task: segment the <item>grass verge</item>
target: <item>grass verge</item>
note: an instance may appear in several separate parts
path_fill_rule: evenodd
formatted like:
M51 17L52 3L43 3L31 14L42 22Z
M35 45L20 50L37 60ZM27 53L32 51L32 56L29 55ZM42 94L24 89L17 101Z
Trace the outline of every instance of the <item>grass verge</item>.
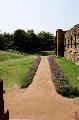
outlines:
M71 84L69 77L67 75L69 74L65 74L63 66L61 68L57 61L57 60L61 58L56 58L56 62L55 59L51 56L48 57L48 58L50 69L51 69L52 79L56 88L57 92L62 95L66 97L72 97L70 98L77 97L78 96L79 98L79 90L78 86ZM66 62L66 67L68 67L67 63ZM63 60L64 65L65 63L65 61ZM71 74L73 74L72 72ZM62 65L62 62L61 63Z
M76 65L65 58L63 57L58 58L54 59L56 60L56 62L60 68L64 71L65 74L68 78L69 83L74 87L79 87L79 66Z

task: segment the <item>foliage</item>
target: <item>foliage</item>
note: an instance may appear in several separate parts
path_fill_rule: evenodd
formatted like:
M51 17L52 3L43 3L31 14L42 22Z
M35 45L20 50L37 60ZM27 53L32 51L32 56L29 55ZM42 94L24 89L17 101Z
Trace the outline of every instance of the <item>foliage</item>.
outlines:
M40 63L41 58L42 57L38 56L30 69L26 75L26 77L25 77L23 85L22 84L21 88L25 88L29 86L33 80L35 74L38 68L39 63Z
M69 82L67 75L66 77L64 73L56 63L53 57L51 56L48 57L49 64L51 71L52 75L52 79L55 85L57 92L66 97L72 97L79 96L79 89L77 87L73 87Z
M22 50L26 48L27 44L26 32L23 30L19 29L15 31L13 35L14 45L17 49L22 51Z
M53 34L49 33L51 32L47 32L41 31L43 32L38 33L38 36L40 44L39 49L44 50L49 50L54 49L54 38Z
M0 34L0 50L4 50L12 48L13 40L13 35L11 33L11 35L8 33L2 33L4 34Z
M0 50L4 50L5 46L3 39L3 34L0 34Z
M21 29L17 29L13 34L6 33L0 34L0 50L15 49L21 51L29 51L27 52L33 51L37 51L46 50L44 51L54 49L54 37L51 33L42 31L43 32L41 32L37 34L34 33L34 30L28 30L26 33L25 31Z
M75 87L76 88L69 86L67 88L61 87L62 88L58 89L58 93L66 97L74 98L75 97L79 97L79 88Z
M39 42L38 37L34 32L33 30L28 30L26 34L28 39L27 48L28 51L37 51L38 50Z

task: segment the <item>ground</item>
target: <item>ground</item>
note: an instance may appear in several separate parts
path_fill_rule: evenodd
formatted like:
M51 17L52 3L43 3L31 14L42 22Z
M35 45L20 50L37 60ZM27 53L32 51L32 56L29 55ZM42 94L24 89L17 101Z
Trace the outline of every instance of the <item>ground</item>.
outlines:
M38 69L32 83L28 88L24 89L11 89L7 91L4 95L5 105L5 110L8 109L9 109L10 115L10 119L20 119L37 120L75 120L75 113L78 107L76 103L79 100L77 99L73 99L65 98L58 94L56 91L54 84L53 84L50 70L49 65L47 59L48 58L44 56L43 58L42 56L41 63L39 65Z

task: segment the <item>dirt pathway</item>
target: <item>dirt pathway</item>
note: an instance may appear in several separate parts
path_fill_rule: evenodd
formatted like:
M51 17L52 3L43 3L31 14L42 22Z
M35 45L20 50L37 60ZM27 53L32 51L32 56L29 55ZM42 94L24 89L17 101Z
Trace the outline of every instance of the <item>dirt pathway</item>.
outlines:
M21 89L23 90L17 89L13 89L9 90L4 94L5 106L6 110L8 108L10 112L10 118L13 119L20 119L37 120L74 120L76 107L77 107L75 103L75 99L68 99L61 96L57 94L54 86L52 82L51 74L50 71L48 62L46 58L47 57L42 57L41 62L38 68L37 72L35 76L32 84L26 89Z

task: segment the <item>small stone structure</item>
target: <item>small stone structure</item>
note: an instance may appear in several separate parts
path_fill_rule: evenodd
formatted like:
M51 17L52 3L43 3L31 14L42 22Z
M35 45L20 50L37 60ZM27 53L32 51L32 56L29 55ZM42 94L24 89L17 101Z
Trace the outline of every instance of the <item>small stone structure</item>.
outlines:
M58 56L62 56L63 58L63 56L70 60L77 65L79 65L79 24L75 25L74 27L67 31L62 31L64 30L58 29L56 32L56 55Z
M3 92L3 80L0 80L0 120L9 120L9 112L8 109L6 113L5 114L4 109L4 105Z
M64 31L62 29L58 29L56 32L56 52L57 56L64 56Z

